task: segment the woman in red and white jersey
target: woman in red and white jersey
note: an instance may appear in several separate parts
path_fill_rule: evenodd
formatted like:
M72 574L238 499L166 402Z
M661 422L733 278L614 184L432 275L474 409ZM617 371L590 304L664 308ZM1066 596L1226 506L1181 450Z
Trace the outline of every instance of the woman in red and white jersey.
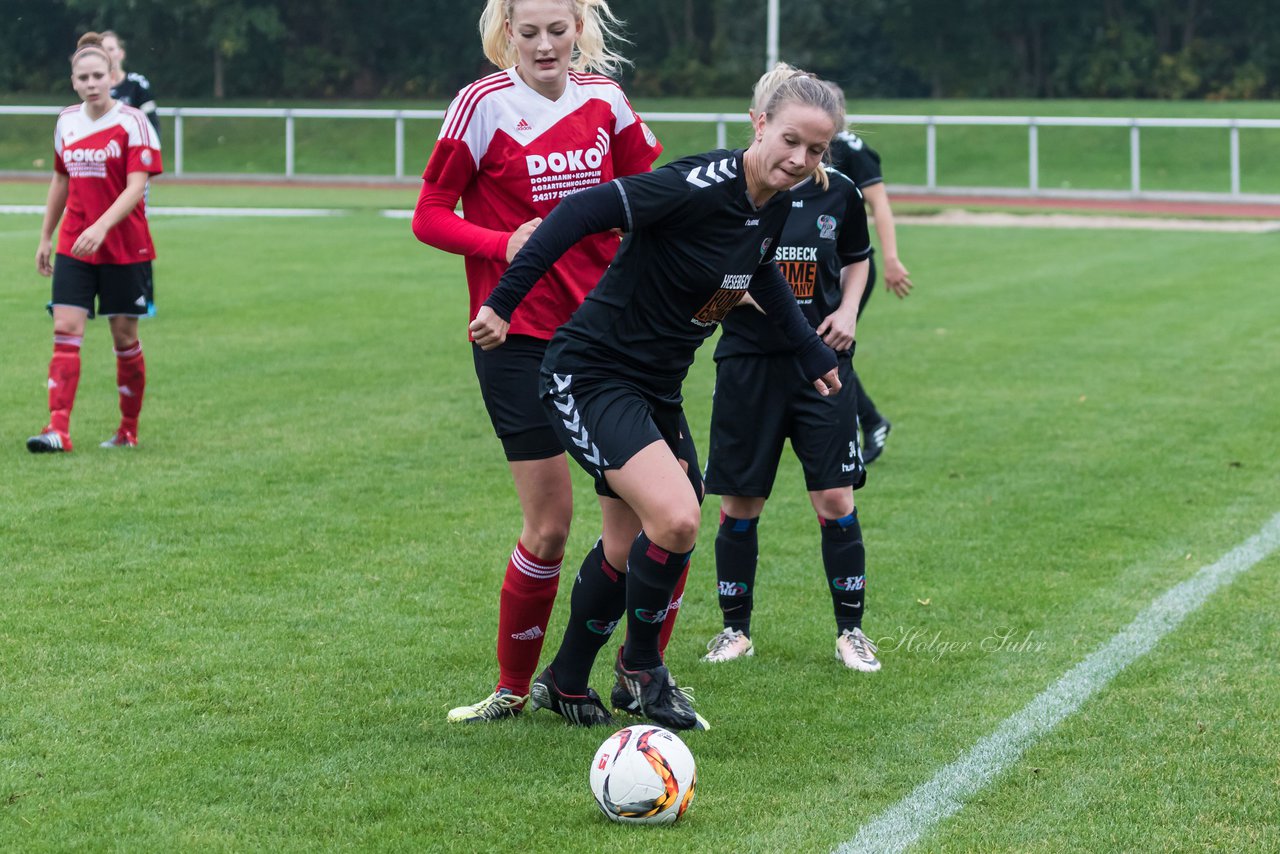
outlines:
M463 88L448 109L441 133L428 162L413 222L414 233L423 243L464 256L473 317L531 232L565 195L626 175L647 171L663 149L608 74L625 60L608 48L617 20L604 0L488 0L479 23L485 55L500 70ZM500 597L498 647L499 678L495 691L481 702L452 709L450 722L482 722L513 716L524 707L552 609L573 511L571 484L564 451L539 400L538 373L548 340L578 307L614 257L620 239L614 234L592 235L572 248L540 281L513 317L507 346L486 352L473 344L473 358L482 396L510 467L523 515L522 532L508 563ZM598 573L604 559L599 545L584 560ZM454 211L461 198L464 218Z
M97 32L82 36L71 59L72 85L83 102L61 112L55 134L55 172L49 189L36 263L39 274L53 277L51 310L54 322L54 352L48 375L49 425L26 443L32 453L72 451L69 423L80 373L80 350L87 319L98 313L108 316L115 349L121 417L120 428L102 447L134 447L145 385L145 367L138 335L138 318L148 314L153 304L151 263L155 253L145 214L144 194L148 178L162 171L160 144L145 114L111 97L112 62ZM55 263L52 234L61 219Z

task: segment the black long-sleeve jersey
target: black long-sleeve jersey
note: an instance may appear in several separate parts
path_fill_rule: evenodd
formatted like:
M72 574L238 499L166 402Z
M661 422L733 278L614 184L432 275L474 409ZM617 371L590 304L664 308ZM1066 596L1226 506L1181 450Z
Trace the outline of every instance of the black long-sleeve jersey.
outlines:
M817 328L825 318L838 308L842 300L841 272L843 267L870 257L871 249L865 205L861 193L850 178L834 169L827 169L829 183L826 189L810 178L791 191L790 212L774 259L791 286L798 305L812 327ZM749 305L737 308L724 318L722 335L715 351L715 358L788 352L794 348L761 313Z
M819 378L836 365L834 353L820 340L800 311L792 291L773 260L791 205L790 192L777 193L759 209L750 200L743 165L743 149L715 151L682 159L648 173L627 176L565 198L531 236L485 303L505 320L545 270L573 243L586 234L620 226L627 232L613 262L583 304L552 338L545 361L561 373L603 377L625 376L658 395L675 399L698 347L747 291L782 330L810 380Z
M150 121L158 134L160 130L159 119L156 102L148 79L139 73L128 72L124 80L112 87L111 94L112 98L142 111Z

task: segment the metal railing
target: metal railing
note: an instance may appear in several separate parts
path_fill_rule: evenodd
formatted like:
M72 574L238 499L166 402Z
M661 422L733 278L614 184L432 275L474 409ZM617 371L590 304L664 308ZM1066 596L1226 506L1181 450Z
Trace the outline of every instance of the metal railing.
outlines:
M856 125L924 126L926 184L915 188L894 184L895 191L952 193L978 191L1005 195L1145 197L1209 199L1227 201L1260 201L1280 203L1280 194L1243 194L1241 184L1240 130L1245 129L1280 130L1280 119L1134 118L1092 117L902 115L858 115ZM1046 189L1040 185L1039 130L1048 127L1112 127L1129 129L1129 187L1127 191L1065 191L1056 188ZM1229 131L1225 155L1229 161L1229 188L1227 192L1144 192L1141 180L1141 130L1149 128L1182 128L1223 129ZM938 183L937 130L943 126L1019 126L1027 128L1027 185L1026 189L943 186ZM284 120L285 178L296 178L296 120L301 119L347 120L352 119L390 120L394 126L395 155L392 178L405 178L405 126L407 121L444 119L445 110L160 107L159 114L172 120L169 132L173 175L184 175L185 118L260 118ZM728 125L745 125L747 117L740 113L645 112L646 121L714 124L717 147L726 147ZM0 115L57 115L62 107L0 107Z

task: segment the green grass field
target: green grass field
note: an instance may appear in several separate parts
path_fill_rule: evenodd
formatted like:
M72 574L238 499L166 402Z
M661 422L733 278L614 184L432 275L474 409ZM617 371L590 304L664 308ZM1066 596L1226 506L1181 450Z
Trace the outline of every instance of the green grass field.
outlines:
M1280 108L1269 102L870 100L850 104L851 122L884 157L886 178L900 184L926 184L925 131L920 125L858 125L857 115L996 115L1242 118L1279 118ZM285 170L284 119L186 118L184 168L189 173L283 174ZM1040 128L1040 188L1128 190L1130 183L1128 128ZM1216 129L1143 129L1142 134L1142 188L1148 191L1229 192L1229 132ZM383 176L394 174L394 131L391 121L297 119L295 167L297 174ZM1026 128L947 127L938 130L938 181L941 186L1025 188L1028 184ZM0 170L41 170L49 168L53 117L0 117ZM1280 130L1243 129L1240 136L1241 190L1246 193L1280 193L1280 173L1272 166L1280 156ZM635 102L642 114L662 112L742 112L745 123L727 128L727 144L735 146L746 143L745 99L648 99ZM664 160L715 147L715 125L653 121L652 125L666 148ZM408 120L405 135L405 175L419 176L439 132L439 120ZM448 103L396 101L364 103L333 102L297 103L288 106L443 109ZM283 106L275 103L237 102L235 106ZM168 119L164 144L172 146L171 123ZM186 102L181 106L213 106L213 102ZM9 96L0 102L36 103Z
M372 215L386 196L344 190L352 215L323 220L154 218L159 317L143 325L150 377L137 452L98 450L118 418L109 337L101 320L90 325L74 422L75 454L31 457L22 441L43 424L50 325L43 311L48 284L33 273L38 217L0 216L0 602L0 850L122 850L654 851L829 851L954 759L1129 623L1153 599L1246 539L1280 510L1273 235L900 227L900 243L918 289L905 303L878 293L862 322L858 366L895 431L858 502L868 548L868 634L880 640L884 669L874 677L844 671L833 658L834 627L819 564L818 533L794 460L786 464L762 525L754 659L711 668L696 661L719 624L712 565L716 502L710 501L669 663L715 728L686 738L700 766L697 799L679 826L656 830L607 825L587 792L587 763L606 733L569 728L548 711L484 729L446 725L446 709L492 690L497 590L520 521L505 466L476 391L465 335L466 299L460 260L415 243L405 222ZM1192 616L917 845L929 852L1280 850L1276 820L1280 555L1272 554ZM713 371L705 348L685 388L689 418L704 454ZM599 512L583 475L563 586L597 533ZM237 188L238 204L280 205L277 190ZM204 188L158 187L167 204L197 203ZM563 595L548 634L553 648L567 614ZM990 649L1003 632L1023 648ZM610 686L603 659L592 683Z

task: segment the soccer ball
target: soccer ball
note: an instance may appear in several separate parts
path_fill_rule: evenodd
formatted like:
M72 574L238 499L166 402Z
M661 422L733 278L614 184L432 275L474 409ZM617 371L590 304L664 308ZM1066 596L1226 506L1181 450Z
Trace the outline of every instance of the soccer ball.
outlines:
M603 813L614 822L638 824L670 824L678 820L688 808L693 798L696 784L695 762L688 748L674 733L652 724L641 724L624 728L610 736L596 752L589 773L590 785L597 804Z

